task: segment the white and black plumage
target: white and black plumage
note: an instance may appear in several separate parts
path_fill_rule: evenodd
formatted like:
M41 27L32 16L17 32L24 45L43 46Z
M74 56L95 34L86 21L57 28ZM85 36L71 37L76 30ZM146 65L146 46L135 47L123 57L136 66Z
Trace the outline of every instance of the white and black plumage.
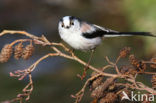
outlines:
M119 32L95 25L96 24L91 24L87 22L80 20L80 19L73 16L64 16L59 22L58 29L61 39L62 39L72 47L72 48L85 51L88 50L94 49L95 47L101 43L103 37L108 37L125 36L133 36L137 35L146 36L154 36L149 32Z

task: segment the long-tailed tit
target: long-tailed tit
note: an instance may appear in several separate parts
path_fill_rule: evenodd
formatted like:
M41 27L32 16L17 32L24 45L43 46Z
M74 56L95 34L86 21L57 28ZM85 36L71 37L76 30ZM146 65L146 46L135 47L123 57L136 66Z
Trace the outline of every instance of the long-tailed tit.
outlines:
M155 36L148 32L119 32L101 27L94 24L91 24L87 22L83 21L76 17L70 16L64 16L59 22L58 28L59 32L60 35L62 39L72 47L72 48L82 50L84 51L93 49L98 45L101 43L103 37L109 37L126 36L133 36L137 35L146 36Z

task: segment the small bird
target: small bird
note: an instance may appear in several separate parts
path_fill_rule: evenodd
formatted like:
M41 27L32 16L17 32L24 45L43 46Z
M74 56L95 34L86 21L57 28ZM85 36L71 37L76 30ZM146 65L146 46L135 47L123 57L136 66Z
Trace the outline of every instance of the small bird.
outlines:
M66 16L62 18L61 18L59 22L58 27L59 34L61 38L62 39L73 48L76 49L84 51L96 49L94 48L99 45L102 41L102 38L109 37L126 36L134 36L138 35L143 36L155 36L148 32L120 32L109 29L93 24L89 23L78 18L73 16Z

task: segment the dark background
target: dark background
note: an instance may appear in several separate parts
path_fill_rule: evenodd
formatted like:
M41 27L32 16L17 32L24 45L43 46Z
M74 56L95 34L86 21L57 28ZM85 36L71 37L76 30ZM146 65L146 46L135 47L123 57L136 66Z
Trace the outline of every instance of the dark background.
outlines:
M62 42L58 34L57 28L59 19L64 16L69 15L77 16L78 17L89 22L119 31L148 31L156 34L156 11L156 0L0 0L0 31L7 29L12 30L24 30L37 36L41 36L43 34L52 42ZM70 103L74 101L70 96L71 94L75 94L83 85L86 80L82 81L76 76L79 72L81 74L83 70L83 66L73 61L60 57L53 57L45 60L39 64L33 73L34 86L34 90L31 96L30 103ZM118 37L116 38L106 38L101 45L97 48L93 58L91 64L97 67L103 67L106 63L104 57L107 56L113 61L116 59L121 48L128 46L132 47L132 52L139 58L147 60L155 56L156 46L156 39L151 37ZM18 81L17 79L9 77L9 72L20 69L24 69L28 67L39 58L47 53L51 52L49 48L44 47L36 46L36 50L34 54L30 59L26 61L22 60L17 61L12 58L9 62L0 64L0 101L4 101L16 97L17 94L21 92L23 87L28 83L27 78L23 81ZM23 38L23 36L17 35L9 35L7 36L0 37L0 49L5 43L10 43L16 39ZM87 62L90 53L88 52L74 51L78 56ZM82 102L85 103L91 100L90 94L86 92L85 96ZM149 78L141 78L145 81L149 81Z

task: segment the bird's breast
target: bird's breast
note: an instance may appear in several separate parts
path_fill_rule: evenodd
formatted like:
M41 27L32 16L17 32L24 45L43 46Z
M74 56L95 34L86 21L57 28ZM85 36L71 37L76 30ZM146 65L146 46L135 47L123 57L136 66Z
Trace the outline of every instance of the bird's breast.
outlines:
M95 48L95 45L96 47L99 43L100 45L101 39L100 37L89 39L86 38L81 35L81 32L61 32L60 35L62 39L72 47L75 49L84 50L84 51L87 50Z

